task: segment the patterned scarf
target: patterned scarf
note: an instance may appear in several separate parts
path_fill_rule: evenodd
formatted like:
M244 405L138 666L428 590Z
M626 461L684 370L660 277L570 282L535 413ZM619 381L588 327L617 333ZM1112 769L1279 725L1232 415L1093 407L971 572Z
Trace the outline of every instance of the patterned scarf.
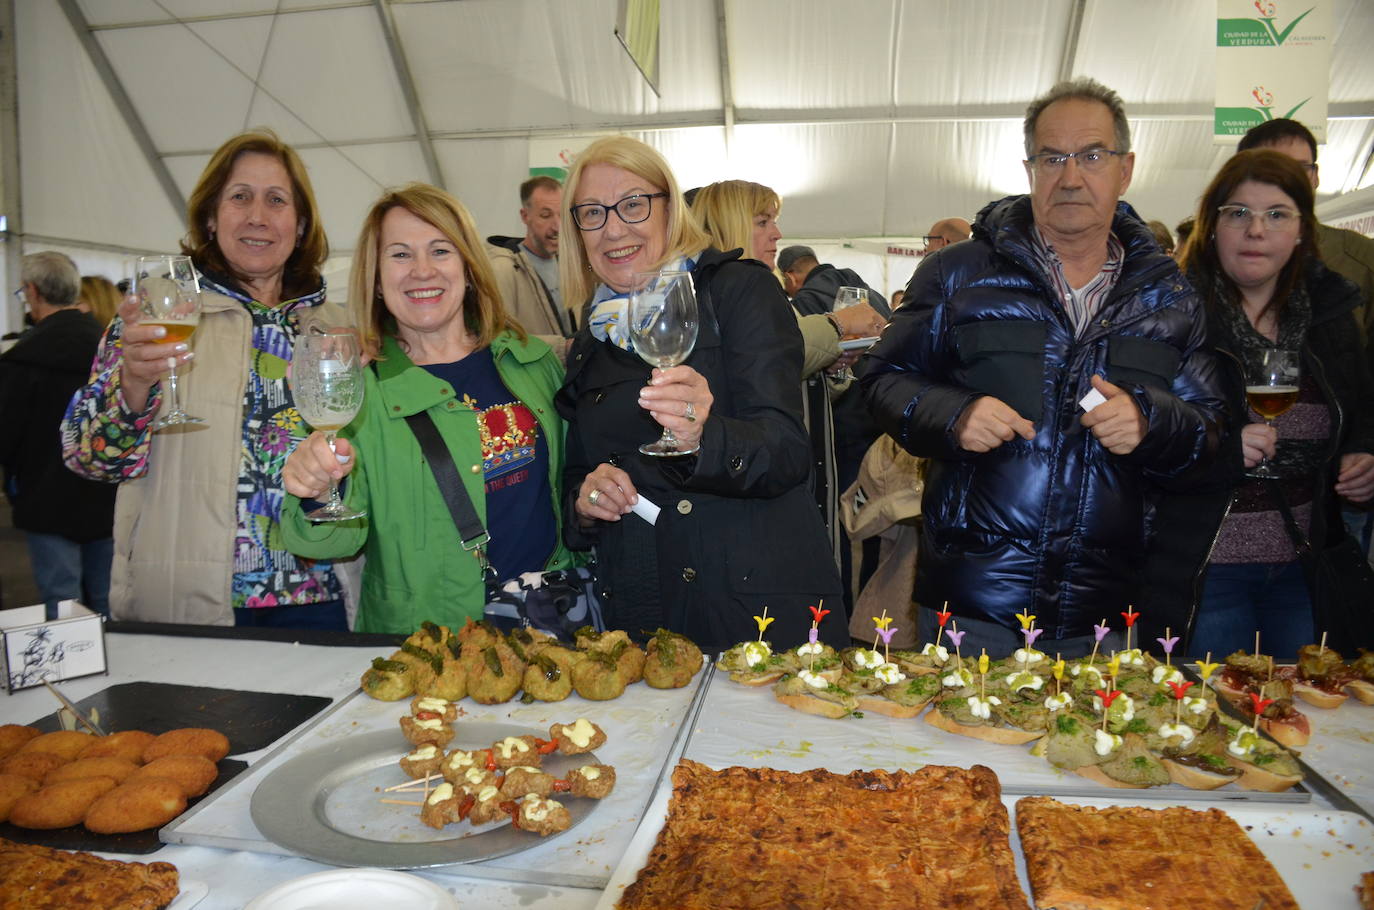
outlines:
M588 323L590 331L597 339L610 342L628 352L635 352L628 328L629 293L616 291L605 284L599 284L593 295ZM691 258L683 256L674 262L665 264L661 270L693 271L697 262Z
M1274 349L1301 350L1307 338L1312 316L1312 307L1305 282L1299 282L1289 297L1280 317L1276 341L1269 339L1253 327L1239 302L1232 304L1222 276L1219 272L1213 281L1212 294L1221 337L1217 339L1219 346L1227 348L1237 355L1245 369L1247 376L1260 365L1265 351ZM1328 443L1324 440L1289 439L1280 436L1272 464L1279 474L1286 477L1302 477L1320 464Z

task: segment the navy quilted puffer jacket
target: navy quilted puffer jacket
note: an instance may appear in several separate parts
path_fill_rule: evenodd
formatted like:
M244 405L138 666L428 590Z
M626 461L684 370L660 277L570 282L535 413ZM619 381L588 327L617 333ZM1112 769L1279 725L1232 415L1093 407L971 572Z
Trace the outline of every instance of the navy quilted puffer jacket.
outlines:
M1102 617L1114 617L1135 599L1152 498L1160 487L1182 487L1210 461L1217 447L1223 399L1212 355L1206 351L1200 302L1171 259L1162 253L1131 207L1119 203L1112 229L1125 248L1125 262L1112 294L1078 338L1030 250L1031 200L1023 195L991 203L979 213L971 240L941 250L918 267L890 326L865 360L861 378L867 401L880 425L911 453L932 458L923 501L924 531L918 565L917 600L936 607L948 600L952 612L1016 628L1015 612L1032 612L1049 639L1085 635ZM1129 392L1149 424L1140 446L1124 457L1111 454L1080 424L1079 400L1090 391L1094 372ZM999 397L1035 425L1034 440L1015 439L978 455L957 446L952 430L965 408L981 394Z

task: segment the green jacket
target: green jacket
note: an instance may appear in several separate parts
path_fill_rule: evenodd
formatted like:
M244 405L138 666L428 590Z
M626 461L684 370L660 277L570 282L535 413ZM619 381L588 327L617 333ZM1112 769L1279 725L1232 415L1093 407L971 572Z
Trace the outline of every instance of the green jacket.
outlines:
M462 549L459 534L405 416L427 410L447 445L484 526L487 519L478 424L475 411L463 403L462 394L410 360L391 336L385 339L376 372L366 369L366 398L360 413L341 434L352 441L359 462L347 478L346 502L369 513L362 519L314 524L304 518L299 498L286 495L280 525L287 548L302 556L321 559L344 557L363 549L366 556L356 631L409 634L425 619L452 626L481 618L487 597L477 561ZM559 530L546 570L571 567L572 557L562 542L561 497L565 426L551 403L564 378L561 363L544 342L531 338L523 344L509 332L496 337L491 347L497 370L508 390L533 411L548 449L552 510Z

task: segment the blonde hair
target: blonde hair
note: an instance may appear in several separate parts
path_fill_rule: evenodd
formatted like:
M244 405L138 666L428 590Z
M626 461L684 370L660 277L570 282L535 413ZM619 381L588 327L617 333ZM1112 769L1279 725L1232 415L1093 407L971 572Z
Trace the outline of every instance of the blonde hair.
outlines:
M700 189L693 200L692 209L708 234L712 245L720 250L743 249L745 258L760 259L753 248L754 217L780 210L781 199L774 190L761 184L740 180L730 180L711 184Z
M104 327L111 322L117 311L122 298L116 285L104 276L88 275L81 278L79 300L87 305L93 317Z
M666 201L668 218L665 254L660 262L647 264L650 269L681 256L694 256L710 244L710 239L698 224L685 202L680 188L668 164L659 152L641 141L625 136L610 136L595 141L578 155L565 185L562 206L561 243L559 256L560 284L565 303L576 310L589 300L599 280L590 267L582 231L573 222L571 208L576 201L581 177L587 167L597 164L606 164L632 173L668 194Z
M503 331L510 330L524 341L525 331L503 306L488 256L471 215L460 201L442 189L423 183L413 183L385 192L366 216L356 247L349 282L349 305L362 336L364 352L378 358L383 334L394 333L394 326L389 326L390 314L382 300L378 274L382 220L392 208L402 208L433 226L453 244L463 260L466 288L463 304L463 318L466 329L476 337L476 349L487 347Z

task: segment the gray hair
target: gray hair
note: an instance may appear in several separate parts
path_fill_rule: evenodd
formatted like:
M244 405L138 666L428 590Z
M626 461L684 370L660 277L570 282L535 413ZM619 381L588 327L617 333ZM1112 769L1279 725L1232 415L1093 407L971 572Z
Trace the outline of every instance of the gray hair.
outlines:
M1122 100L1116 92L1090 77L1083 76L1060 82L1052 87L1048 92L1036 99L1027 107L1023 126L1026 158L1035 154L1035 133L1039 116L1052 104L1058 101L1074 99L1099 102L1107 107L1112 116L1114 126L1116 150L1124 153L1130 151L1130 131Z
M21 281L25 284L33 284L45 302L51 306L60 307L72 306L77 302L80 290L80 274L73 260L64 254L54 251L44 251L24 256L21 262Z

